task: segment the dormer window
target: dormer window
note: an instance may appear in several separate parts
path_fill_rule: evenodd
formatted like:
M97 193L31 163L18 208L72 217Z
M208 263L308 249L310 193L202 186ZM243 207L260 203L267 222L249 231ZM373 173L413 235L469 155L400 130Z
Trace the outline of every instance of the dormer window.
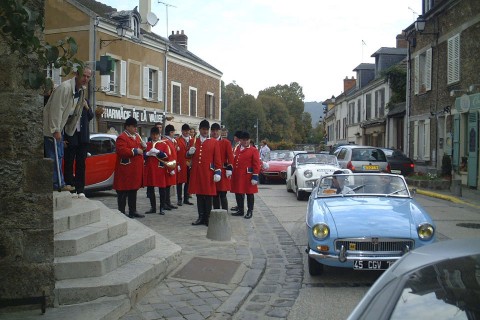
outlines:
M132 25L133 37L138 38L140 38L140 23L137 17L136 16L132 16Z

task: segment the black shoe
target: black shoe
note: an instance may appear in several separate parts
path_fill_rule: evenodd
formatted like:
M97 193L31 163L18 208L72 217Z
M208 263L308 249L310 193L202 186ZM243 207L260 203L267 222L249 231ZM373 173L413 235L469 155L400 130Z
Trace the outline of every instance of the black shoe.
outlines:
M133 212L135 213L130 213L129 216L131 218L144 218L145 216L141 214L137 213L139 212Z
M204 220L202 218L198 218L195 222L192 223L192 225L202 225L204 224Z
M252 218L252 210L247 210L247 214L243 217L246 219L248 219Z
M243 210L239 210L239 211L232 212L231 215L234 216L244 216L244 212Z
M159 213L161 215L165 215L165 211L162 210L164 209L160 208Z
M178 209L178 207L171 204L169 204L169 207L172 209Z
M163 209L166 210L170 211L171 210L172 210L170 206L166 205L165 205Z
M182 206L183 205L181 200L179 200L178 202L177 200L177 205L180 206Z
M189 205L193 205L193 203L192 203L187 200L186 200L182 203Z
M153 208L151 208L151 209L145 212L145 214L157 213L155 212L157 211Z
M232 211L238 211L238 206L235 206L230 209Z

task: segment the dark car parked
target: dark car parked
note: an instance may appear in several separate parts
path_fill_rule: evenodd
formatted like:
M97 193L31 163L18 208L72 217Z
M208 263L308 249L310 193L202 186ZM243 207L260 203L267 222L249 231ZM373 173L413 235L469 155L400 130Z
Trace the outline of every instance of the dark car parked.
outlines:
M382 148L385 154L390 165L391 173L400 174L407 176L414 173L414 162L404 154L401 150L395 149L386 148Z

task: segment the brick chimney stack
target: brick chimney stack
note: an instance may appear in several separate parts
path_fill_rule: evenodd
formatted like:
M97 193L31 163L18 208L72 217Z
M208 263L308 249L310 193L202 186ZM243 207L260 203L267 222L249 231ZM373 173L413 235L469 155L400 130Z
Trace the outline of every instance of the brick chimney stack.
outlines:
M350 90L351 89L356 86L356 78L355 80L353 76L351 77L353 78L349 79L348 76L344 79L344 92L346 92Z
M176 34L173 30L172 33L169 37L169 40L174 43L186 49L187 49L188 43L188 38L186 34L184 34L184 30L181 30L181 34L177 29Z
M403 34L398 34L396 37L396 48L408 48L408 41L406 39L405 34L401 33Z

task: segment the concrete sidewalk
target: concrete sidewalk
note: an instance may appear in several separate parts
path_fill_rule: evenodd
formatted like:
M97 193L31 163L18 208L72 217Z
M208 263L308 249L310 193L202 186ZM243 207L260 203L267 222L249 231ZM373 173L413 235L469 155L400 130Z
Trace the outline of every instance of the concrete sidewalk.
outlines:
M465 186L462 186L462 195L458 196L454 195L450 190L440 190L416 189L416 192L419 194L431 197L445 200L460 204L463 204L480 210L480 191L476 189L471 189Z

